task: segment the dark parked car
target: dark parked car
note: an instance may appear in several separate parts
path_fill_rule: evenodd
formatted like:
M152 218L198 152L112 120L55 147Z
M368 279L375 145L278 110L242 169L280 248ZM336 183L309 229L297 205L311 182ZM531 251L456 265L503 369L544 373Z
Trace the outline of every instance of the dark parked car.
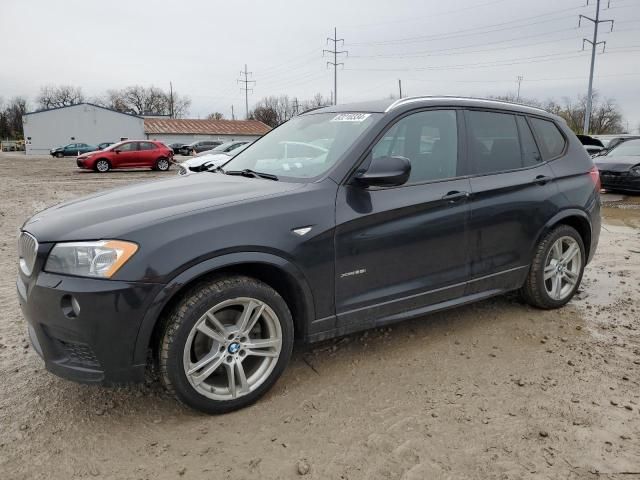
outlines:
M182 143L174 143L167 145L170 149L171 148L175 155L180 154L182 149L187 146L186 144Z
M77 156L81 154L98 150L98 146L91 145L84 143L73 143L65 146L58 147L50 150L51 155L57 158L61 158L67 156Z
M150 168L154 170L165 171L170 169L173 151L161 142L145 140L146 141L125 141L114 144L106 149L79 156L77 159L77 164L78 168L93 170L103 173L113 169L138 168Z
M599 139L586 135L581 135L576 135L584 147L587 152L592 156L599 154L605 149L604 144Z
M595 253L600 231L599 171L573 133L561 119L539 109L494 101L444 97L426 97L326 107L294 117L212 172L135 185L51 207L24 222L19 242L18 294L33 344L52 373L78 381L108 384L143 380L148 358L155 359L163 384L187 405L204 412L219 413L241 408L257 400L276 382L290 359L294 339L312 342L391 323L516 290L534 307L549 309L565 306L579 287L584 269Z
M222 144L222 142L218 141L212 141L206 140L204 141L197 141L190 144L184 146L179 150L182 155L192 155L208 150L210 150Z
M640 193L640 139L623 141L603 156L599 156L595 159L596 165L600 172L602 187L608 190L634 192Z

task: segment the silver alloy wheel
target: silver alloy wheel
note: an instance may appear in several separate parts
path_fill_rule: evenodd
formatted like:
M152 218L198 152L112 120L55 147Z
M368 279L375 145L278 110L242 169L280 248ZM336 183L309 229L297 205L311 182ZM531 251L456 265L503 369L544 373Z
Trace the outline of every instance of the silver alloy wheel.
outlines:
M96 164L96 168L98 171L103 173L108 171L109 169L109 165L107 161L105 160L99 160Z
M160 171L164 171L168 170L169 166L169 163L167 159L159 159L157 163L157 167Z
M576 240L568 236L563 236L555 241L547 255L544 270L544 283L547 294L554 300L564 300L570 295L579 279L580 273L582 266L582 256L580 248Z
M266 303L253 298L241 297L224 301L209 309L194 325L186 341L183 354L183 364L185 375L190 383L197 392L211 399L222 401L231 400L245 395L257 389L271 374L277 363L282 348L282 332L280 322L274 311Z

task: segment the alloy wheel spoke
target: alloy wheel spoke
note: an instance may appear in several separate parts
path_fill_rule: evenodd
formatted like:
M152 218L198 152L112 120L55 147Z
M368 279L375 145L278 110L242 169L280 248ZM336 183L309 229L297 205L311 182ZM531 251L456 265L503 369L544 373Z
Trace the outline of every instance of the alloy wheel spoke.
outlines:
M218 369L223 362L225 357L221 356L216 359L216 361L208 367L201 373L197 375L193 375L191 376L193 383L197 386L209 377L214 371Z
M578 254L579 250L578 246L576 244L572 244L569 248L564 254L562 260L565 264L567 264L572 261L574 257Z
M200 370L212 362L216 360L219 355L218 351L213 351L203 357L194 364L192 364L187 372L187 375L191 375Z
M562 258L562 244L561 240L557 240L554 244L552 248L552 255L554 259L559 260Z
M216 331L209 326L204 320L195 328L200 332L216 341L220 343L225 343L225 329Z
M553 294L554 298L559 299L561 298L562 280L561 276L558 274L554 277L553 284Z
M545 281L551 279L555 275L556 271L556 266L551 264L550 264L545 267L544 272L544 279Z
M239 393L245 393L249 391L249 387L244 368L241 361L237 361L235 365L237 378L240 385Z
M239 331L243 333L248 334L253 328L255 324L265 310L265 305L250 300L245 306L240 319L239 326Z
M565 271L565 275L567 282L568 283L572 285L572 286L576 284L578 278L578 274L568 270Z
M231 394L232 398L236 398L238 393L236 387L235 370L235 366L232 364L225 363L225 368L227 372L228 385L230 394Z
M246 341L244 345L247 350L247 355L270 357L277 357L278 355L277 347L281 344L279 339L250 339L247 343Z

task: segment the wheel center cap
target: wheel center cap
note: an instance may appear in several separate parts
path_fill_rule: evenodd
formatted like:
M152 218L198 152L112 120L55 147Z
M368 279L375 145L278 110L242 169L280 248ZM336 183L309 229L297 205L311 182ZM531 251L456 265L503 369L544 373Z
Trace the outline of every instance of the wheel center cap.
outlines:
M228 347L228 352L232 354L233 354L237 353L240 349L241 348L240 343L236 342L232 342Z

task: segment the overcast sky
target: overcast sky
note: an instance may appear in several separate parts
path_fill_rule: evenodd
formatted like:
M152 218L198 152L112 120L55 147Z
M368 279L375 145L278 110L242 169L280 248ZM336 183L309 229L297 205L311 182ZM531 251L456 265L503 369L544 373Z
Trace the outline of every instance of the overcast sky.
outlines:
M0 96L26 95L34 106L38 89L45 84L69 84L80 86L88 97L102 94L107 89L137 84L167 88L171 80L176 91L192 98L191 117L198 118L219 110L229 117L232 103L237 114L244 115L244 97L236 81L246 62L256 82L249 104L267 95L286 94L307 98L319 91L328 97L333 87L333 75L321 53L335 25L349 55L341 57L345 68L338 71L338 101L342 103L397 95L399 78L405 95L442 94L481 96L515 93L517 76L522 76L521 96L535 99L574 97L587 91L590 52L582 49L582 36L592 37L592 23L586 22L578 29L578 14L595 16L595 0L585 7L586 0L322 0L253 0L108 0L0 0ZM640 0L611 0L611 9L604 0L600 18L616 20L612 34L605 23L599 40L607 40L606 53L597 55L595 87L603 96L616 98L632 130L640 128Z

